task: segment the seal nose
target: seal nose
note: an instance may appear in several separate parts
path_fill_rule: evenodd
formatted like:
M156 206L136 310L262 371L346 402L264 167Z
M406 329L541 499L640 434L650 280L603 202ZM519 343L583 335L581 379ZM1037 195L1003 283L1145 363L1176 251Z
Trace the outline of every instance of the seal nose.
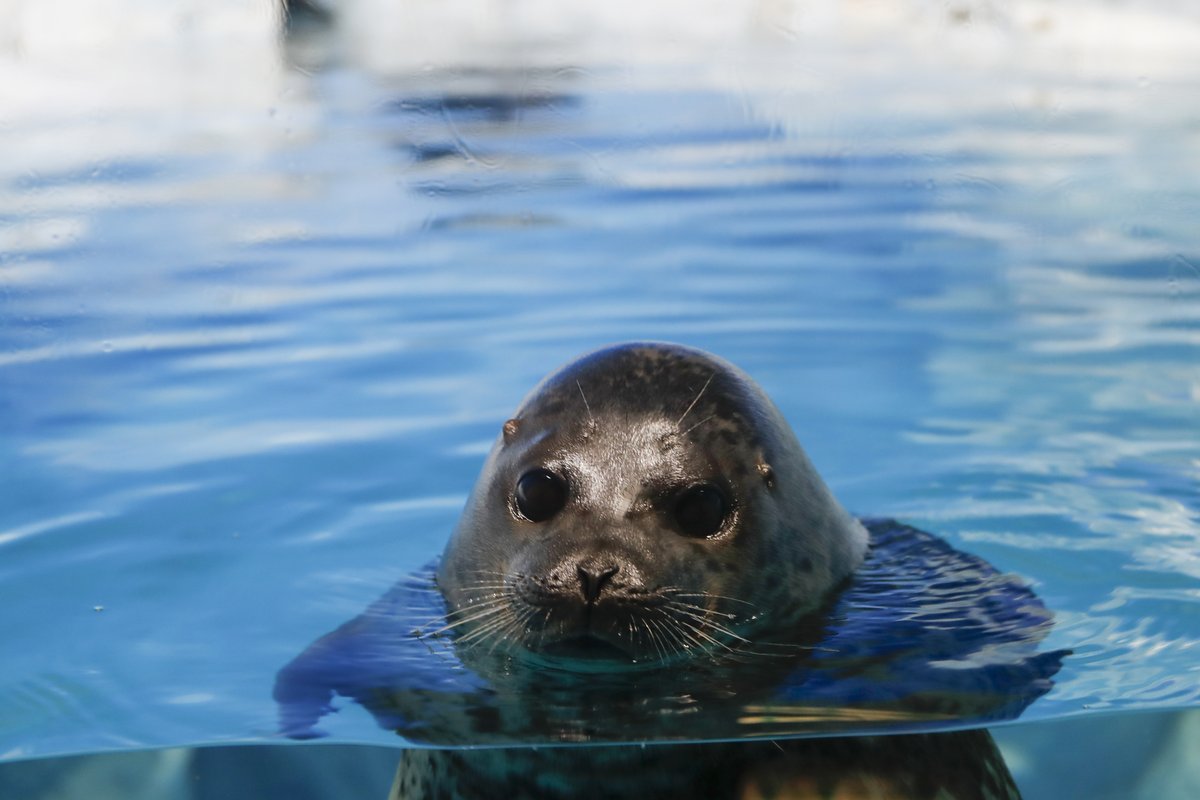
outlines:
M617 565L602 567L589 564L578 564L577 573L580 580L580 585L585 601L589 604L596 602L603 588L620 569Z

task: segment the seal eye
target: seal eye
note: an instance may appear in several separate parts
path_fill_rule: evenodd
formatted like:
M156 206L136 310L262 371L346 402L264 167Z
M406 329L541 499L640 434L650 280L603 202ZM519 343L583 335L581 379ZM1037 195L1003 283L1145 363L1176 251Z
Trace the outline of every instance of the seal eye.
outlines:
M675 521L681 532L688 536L702 538L712 536L720 530L724 523L728 510L726 500L717 488L708 484L699 484L684 490L677 499L674 509Z
M537 468L524 473L517 482L515 494L516 509L522 517L532 522L542 522L551 518L564 507L567 497L567 487L565 481L553 472L543 468Z

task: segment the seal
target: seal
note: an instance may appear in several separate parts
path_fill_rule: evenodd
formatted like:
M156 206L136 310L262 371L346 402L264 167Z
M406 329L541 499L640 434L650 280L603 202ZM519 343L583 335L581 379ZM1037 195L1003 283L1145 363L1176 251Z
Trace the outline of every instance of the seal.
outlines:
M543 379L502 428L442 557L397 583L359 615L315 641L277 673L274 692L282 733L298 740L326 734L318 726L339 697L351 699L405 739L435 746L519 746L575 742L690 741L916 729L933 724L1011 720L1049 689L1067 651L1038 651L1055 617L1024 582L922 530L885 518L853 519L834 499L775 405L749 377L718 357L673 344L635 343L597 350Z
M312 739L337 696L351 698L407 741L460 749L409 749L401 757L391 798L577 800L639 795L669 798L785 798L847 796L1009 798L1020 794L986 731L925 732L925 728L1014 718L1049 688L1066 652L1038 653L1053 616L1023 582L925 532L888 519L854 519L833 497L772 400L744 372L711 354L674 344L636 343L613 346L582 356L541 381L503 426L440 560L397 583L362 614L322 637L279 671L274 692L284 735ZM604 747L542 747L538 744L609 744ZM839 738L786 740L811 733Z
M654 665L753 640L765 631L784 630L812 612L862 563L868 538L865 527L843 509L814 468L782 414L758 385L736 366L706 352L674 344L628 343L601 349L577 359L542 380L504 425L444 552L436 577L460 644L476 643L556 660L569 659L576 668L613 669L615 663Z
M437 633L454 632L457 649L466 656L481 646L607 675L628 665L703 661L706 653L757 644L763 635L793 629L820 608L865 560L868 531L839 504L812 465L780 411L754 381L732 364L699 350L671 344L637 343L609 347L584 356L543 379L503 426L435 573L449 620ZM977 732L773 743L736 742L642 748L404 751L389 799L440 797L473 800L495 797L553 800L647 796L667 798L807 798L856 795L899 797L1020 797L989 735ZM544 677L515 689L533 717L545 721ZM494 685L513 687L510 669L485 668ZM567 692L587 696L597 691L594 682Z

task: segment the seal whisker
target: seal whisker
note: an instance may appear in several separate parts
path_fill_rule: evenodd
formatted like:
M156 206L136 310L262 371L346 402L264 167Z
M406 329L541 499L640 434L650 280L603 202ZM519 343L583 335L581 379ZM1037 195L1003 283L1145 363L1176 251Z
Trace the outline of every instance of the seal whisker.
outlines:
M684 619L677 618L680 625L699 639L715 646L730 651L734 651L733 647L708 633L703 626Z
M691 633L691 636L699 640L698 648L702 649L714 661L718 661L718 651L721 657L737 657L743 651L709 633L705 626L696 624L684 619L680 619L678 624Z
M630 638L630 645L635 651L644 643L648 642L652 643L647 631L645 630L639 615L630 615L628 626Z
M714 608L688 603L682 603L672 600L666 600L667 604L674 608L691 611L706 618L717 617L728 620L736 620L740 618L736 613L730 612L719 611Z
M664 604L671 609L685 614L696 620L707 623L712 622L713 618L719 618L729 620L738 620L738 615L727 612L720 612L710 608L686 603L681 603L669 600ZM718 623L711 623L717 625Z
M476 613L497 605L503 600L499 597L488 599L481 603L476 603L466 608L451 610L440 616L427 618L414 625L418 629L433 625L440 625L444 623L450 623L450 627L455 626L466 620L454 620L453 618Z
M508 593L497 593L491 594L468 600L466 605L447 614L447 619L472 615L490 609L500 608L509 604L510 597Z
M725 650L731 656L743 656L747 655L766 658L777 657L786 657L801 649L807 649L799 645L793 645L786 643L764 642L760 643L749 640L725 628L706 619L702 621L705 625L699 626L685 619L681 619L680 624L685 626L699 636ZM704 626L716 633L733 639L736 645L721 641L705 632ZM762 645L788 651L773 653L757 649Z
M538 612L537 607L527 607L515 615L515 624L510 630L506 632L506 636L512 633L521 632L521 641L526 641L531 632L529 623Z
M692 431L704 424L715 417L717 415L713 414L706 417L702 419L698 422L687 429L681 432L680 436L686 436Z
M505 592L511 588L503 582L489 583L482 583L482 582L463 587L463 592L472 591L478 592L489 591Z
M475 629L455 640L455 646L460 647L473 648L478 645L481 641L485 641L497 624L500 624L503 620L489 622L488 624Z
M538 644L539 648L544 644L547 630L547 627L552 611L548 606L542 610L542 616L541 629L539 635Z
M688 610L673 607L672 610L691 620L695 621L701 625L710 628L718 633L733 639L739 642L750 643L748 640L725 627L714 622L707 616L700 615Z
M487 589L478 589L465 598L464 606L453 613L469 612L483 606L505 601L514 595L508 588L498 589L491 588Z
M498 618L490 620L473 630L458 638L455 643L476 646L488 640L493 634L506 629L510 625L515 614L509 606L504 608L505 613L500 614Z
M507 604L503 605L498 605L488 608L482 610L477 613L462 619L456 620L437 629L423 634L425 636L435 636L452 630L467 624L486 618L491 617L506 610Z
M645 651L647 643L656 653L660 653L660 650L650 631L648 626L640 614L631 615L632 626L631 635L631 646L636 654ZM661 654L655 657L661 660Z
M483 575L504 577L508 577L509 573L499 570L487 570L478 569L474 570L469 570L464 574L475 575Z
M664 609L658 608L667 631L681 646L680 654L685 651L695 649L703 649L703 642L696 637L690 627L683 621L674 616L669 614Z
M762 650L748 647L739 647L732 651L730 656L742 658L749 656L766 659L773 658L795 658L795 653L806 648L797 645L794 650L787 652L766 652ZM771 646L788 647L787 645L775 644Z
M676 422L675 427L679 426L696 405L715 376L717 372L713 371L708 378L700 390Z
M481 590L465 600L464 606L451 612L447 615L453 614L469 613L480 608L510 600L514 596L511 591L495 589L490 589L485 591Z
M753 645L753 642L714 622L709 617L700 617L693 613L674 608L672 610L683 615L678 617L674 617L674 621L682 628L689 632L690 636L698 642L697 646L702 646L706 642L725 651L730 655L746 654L760 656L767 656L773 654L762 653L747 649L741 645ZM725 636L737 643L736 647L718 638L718 636ZM708 631L714 632L716 636Z
M493 630L487 653L492 653L500 643L523 628L531 610L527 607L520 612L515 612L509 615L506 621Z
M693 650L699 647L699 643L691 640L674 626L664 625L664 629L667 635L670 636L676 654L681 657Z
M501 607L508 603L503 596L497 595L477 601L473 601L466 607L449 612L445 616L443 621L455 625L471 621L463 618L473 618L477 614ZM437 622L437 619L430 622Z
M663 629L661 621L653 619L645 619L647 630L654 633L654 640L661 643L661 649L663 661L668 660L671 655L684 652L675 641L668 641L666 633Z
M740 598L708 592L685 592L677 590L677 587L666 587L660 591L672 597L692 598L715 599L727 600L731 602L740 603L749 606L756 611L759 607L755 604Z
M584 404L586 410L588 414L589 425L590 429L594 430L596 426L596 422L585 393L579 380L576 380L575 382Z

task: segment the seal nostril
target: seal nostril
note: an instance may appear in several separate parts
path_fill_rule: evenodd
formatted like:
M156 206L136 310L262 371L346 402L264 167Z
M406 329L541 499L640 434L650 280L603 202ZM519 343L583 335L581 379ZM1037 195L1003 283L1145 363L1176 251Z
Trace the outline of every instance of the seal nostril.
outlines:
M590 604L597 600L603 588L610 580L615 575L619 572L619 566L614 565L601 568L579 564L577 568L581 588L585 601Z

